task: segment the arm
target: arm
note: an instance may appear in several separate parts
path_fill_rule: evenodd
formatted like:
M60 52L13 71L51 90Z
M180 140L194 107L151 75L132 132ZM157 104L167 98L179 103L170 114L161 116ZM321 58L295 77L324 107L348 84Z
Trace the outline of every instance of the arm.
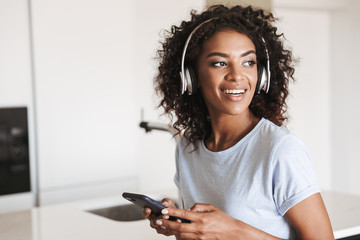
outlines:
M279 239L236 219L231 217L227 214L214 206L206 204L196 204L189 210L178 209L170 208L166 209L164 213L165 219L168 216L174 216L190 220L192 223L182 223L171 221L164 219L155 223L161 226L171 233L176 236L177 239L222 239L227 240L231 239L236 240L236 239L243 240L241 239L250 240L254 239L273 240L277 240Z
M232 218L224 212L211 205L205 204L195 204L193 208L189 210L177 209L166 209L165 216L169 215L191 220L191 223L182 223L164 220L158 221L157 224L161 223L161 226L167 230L171 235L175 235L179 239L243 239L250 240L254 239L273 240L279 239L236 219ZM330 221L325 207L320 194L318 193L309 197L292 207L285 215L296 231L298 239L315 240L326 239L330 240L334 238Z
M330 221L324 204L320 192L309 197L297 204L287 211L285 216L294 228L296 232L299 239L317 240L318 239L334 239L334 237Z

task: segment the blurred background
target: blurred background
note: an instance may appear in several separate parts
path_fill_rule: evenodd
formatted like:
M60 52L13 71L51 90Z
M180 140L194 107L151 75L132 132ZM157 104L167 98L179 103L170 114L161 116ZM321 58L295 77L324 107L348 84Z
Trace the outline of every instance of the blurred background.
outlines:
M153 79L156 72L156 53L165 30L185 19L190 19L190 9L201 11L214 3L235 4L251 4L271 10L278 19L277 28L286 35L286 44L300 61L296 67L296 82L291 85L291 95L288 103L290 119L287 128L302 139L308 147L312 155L321 188L327 191L335 191L360 195L360 125L357 121L360 117L360 96L357 92L360 88L358 69L360 51L359 0L265 0L251 1L171 0L0 0L0 153L0 213L40 206L120 193L124 191L159 192L175 189L173 178L175 171L174 159L175 141L169 133L157 131L147 133L138 126L141 120L168 124L169 120L156 107L158 100L153 89Z

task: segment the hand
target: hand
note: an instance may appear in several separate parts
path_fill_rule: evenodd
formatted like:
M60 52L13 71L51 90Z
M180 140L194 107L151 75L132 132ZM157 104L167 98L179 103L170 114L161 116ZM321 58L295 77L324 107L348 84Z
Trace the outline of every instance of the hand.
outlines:
M169 218L169 216L163 215L157 217L151 213L151 209L149 208L145 208L142 214L144 218L145 218L149 219L150 223L150 226L156 230L158 232L156 233L162 234L166 236L170 236L175 234L169 229L165 229L164 227L157 224L156 225L156 221ZM175 208L176 210L176 207L173 201L167 198L166 198L161 201L161 202L163 205L169 209Z
M225 240L234 239L246 239L240 237L242 226L247 225L235 219L212 205L206 204L196 204L189 210L187 210L172 208L163 209L164 217L174 216L189 220L192 222L190 223L182 223L171 221L164 219L159 219L155 223L162 227L162 229L174 235L179 239L227 239Z

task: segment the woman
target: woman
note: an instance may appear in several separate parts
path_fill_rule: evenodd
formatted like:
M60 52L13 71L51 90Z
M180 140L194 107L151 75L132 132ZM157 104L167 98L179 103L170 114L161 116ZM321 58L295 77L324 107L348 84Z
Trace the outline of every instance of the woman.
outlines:
M293 78L294 70L291 65L292 57L291 52L283 47L282 34L277 33L277 28L272 25L275 19L271 13L249 7L244 8L240 6L228 8L219 4L200 14L193 12L191 21L183 21L180 27L173 26L163 44L163 49L159 51L160 62L158 75L155 81L158 93L162 96L161 105L169 115L175 116L174 128L181 132L182 136L176 151L176 171L175 181L181 195L184 209L177 209L171 200L165 198L162 203L169 208L162 211L163 215L157 218L152 215L150 209L145 209L144 216L150 220L150 224L159 234L174 235L180 239L334 239L330 222L316 180L310 156L304 144L296 137L282 128L287 118L285 114L289 80ZM169 220L169 215L192 221L190 223Z

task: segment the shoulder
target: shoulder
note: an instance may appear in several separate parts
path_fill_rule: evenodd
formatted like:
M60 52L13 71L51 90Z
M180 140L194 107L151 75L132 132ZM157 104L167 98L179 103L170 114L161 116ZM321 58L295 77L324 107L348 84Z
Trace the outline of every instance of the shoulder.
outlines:
M190 153L197 150L199 148L200 142L201 141L197 141L196 144L196 148L183 134L177 142L176 147L176 154L188 152L186 153Z
M276 125L272 122L266 119L262 119L259 124L261 124L259 134L263 135L261 136L263 137L267 136L267 138L277 139L281 139L281 138L290 134L290 132L284 128Z
M279 162L295 162L304 161L311 162L311 158L308 150L304 143L295 135L291 133L287 130L274 124L266 119L262 120L262 124L258 131L257 138L257 142L263 151L269 154L270 160L275 165Z
M277 141L276 145L273 150L272 155L273 160L290 161L294 162L300 160L304 161L305 159L309 161L311 158L310 154L305 144L296 136L290 133L287 133L289 134L283 136Z
M273 173L275 188L278 188L289 194L289 189L291 190L297 189L298 192L312 186L316 187L317 181L314 167L311 156L306 146L297 136L287 131L287 133L282 135L275 143L270 155L270 162ZM291 194L296 194L292 192L287 198L289 198Z
M263 119L259 122L259 126L256 133L252 139L253 143L258 145L257 147L262 149L262 151L268 154L272 154L286 147L286 145L292 144L295 145L299 142L298 138L292 134L286 129L282 127L276 125L267 119Z

